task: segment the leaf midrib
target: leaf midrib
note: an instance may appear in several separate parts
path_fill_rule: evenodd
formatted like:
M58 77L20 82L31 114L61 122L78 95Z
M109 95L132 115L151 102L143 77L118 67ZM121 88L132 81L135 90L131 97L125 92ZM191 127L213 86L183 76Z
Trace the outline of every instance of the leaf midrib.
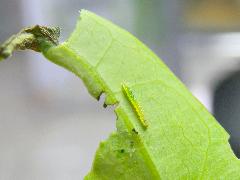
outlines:
M73 56L71 57L78 61L84 66L84 67L93 77L101 86L102 90L106 95L105 99L105 101L107 96L114 96L114 97L117 101L114 103L106 103L106 105L113 105L117 104L119 105L115 108L115 112L117 116L123 120L126 127L129 133L131 133L131 132L134 127L127 114L124 110L119 103L121 100L115 95L118 93L111 91L111 90L104 81L99 72L97 72L97 69L91 65L86 61L84 57L82 57L78 54L70 47L69 47L67 42L66 42L52 48L55 48L62 47L69 52L67 55ZM140 141L136 144L140 147L139 150L141 154L142 154L144 158L146 163L151 171L152 175L157 179L161 179L160 173L156 165L151 157L151 154L146 147L146 145L141 141L142 137L139 137ZM81 72L75 70L75 67L74 69L70 69L65 65L64 64L65 67L81 78ZM49 58L49 59L53 60L56 64L59 64L57 59L54 58L60 58L58 57L51 57L53 58ZM48 52L51 48L50 47L44 54L48 57ZM119 89L121 89L121 85L119 85ZM86 83L87 87L89 86ZM140 135L141 134L137 135L140 136Z

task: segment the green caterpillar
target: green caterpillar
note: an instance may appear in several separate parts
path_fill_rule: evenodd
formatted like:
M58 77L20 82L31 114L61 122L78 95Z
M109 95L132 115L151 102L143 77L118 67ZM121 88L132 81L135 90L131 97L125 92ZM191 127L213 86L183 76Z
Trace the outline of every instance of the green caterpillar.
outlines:
M129 101L130 101L130 103L137 115L143 127L146 128L148 127L148 125L144 117L143 111L142 111L141 107L135 98L132 91L131 90L127 85L123 83L122 86L122 90L123 88L124 93Z

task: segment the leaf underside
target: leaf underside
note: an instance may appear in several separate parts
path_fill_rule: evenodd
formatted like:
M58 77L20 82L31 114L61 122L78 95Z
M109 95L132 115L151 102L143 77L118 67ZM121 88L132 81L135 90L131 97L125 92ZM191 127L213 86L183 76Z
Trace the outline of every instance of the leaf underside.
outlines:
M101 143L96 153L94 162L91 170L85 179L221 179L240 179L240 166L239 161L233 153L228 142L229 136L226 132L217 122L214 118L174 75L159 58L137 39L127 32L108 21L88 11L82 10L80 17L75 30L67 41L60 45L49 49L44 53L47 58L56 63L64 66L82 78L90 93L97 99L103 91L106 95L106 105L118 104L115 110L117 117L117 132L114 132L106 141ZM136 99L143 109L144 116L148 124L148 128L144 129L139 122L138 118L127 98L124 95L121 86L126 81L133 92Z
M96 154L91 170L85 178L86 180L99 179L221 179L240 179L240 162L233 153L228 142L229 136L225 130L220 126L214 118L192 94L185 87L156 55L132 35L108 21L86 10L82 10L76 28L68 40L60 45L44 48L42 50L43 54L51 61L66 68L74 73L81 78L87 87L90 94L97 99L99 98L102 93L106 94L105 104L110 105L117 104L115 111L117 118L116 122L117 126L117 131L111 134L107 141L101 142ZM127 83L133 94L135 99L141 106L145 120L148 124L148 128L143 128L136 113L122 90L122 83Z

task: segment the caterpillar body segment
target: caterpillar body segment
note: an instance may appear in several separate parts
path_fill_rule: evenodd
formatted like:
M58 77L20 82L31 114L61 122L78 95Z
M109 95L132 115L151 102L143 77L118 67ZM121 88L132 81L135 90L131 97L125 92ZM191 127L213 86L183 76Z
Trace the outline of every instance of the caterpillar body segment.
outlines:
M137 101L132 91L127 85L123 83L122 85L122 89L123 89L125 95L129 101L132 107L136 113L139 120L143 127L146 128L148 127L148 125L144 117L144 115L143 111L141 107Z

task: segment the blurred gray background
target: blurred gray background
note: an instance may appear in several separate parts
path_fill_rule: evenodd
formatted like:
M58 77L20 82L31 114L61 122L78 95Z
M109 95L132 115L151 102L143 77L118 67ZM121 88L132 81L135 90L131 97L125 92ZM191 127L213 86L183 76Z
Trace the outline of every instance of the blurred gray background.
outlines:
M181 0L131 0L107 0L103 1L71 0L66 1L62 0L0 0L0 43L23 27L37 24L58 26L62 28L61 42L65 40L73 30L81 8L90 10L110 20L131 32L151 48L155 53L159 55L174 72L188 87L197 98L212 112L231 135L230 142L236 154L240 157L240 22L240 0ZM0 180L75 180L82 179L90 169L97 148L100 141L106 139L110 133L115 130L115 115L112 107L102 108L103 100L98 102L89 95L81 80L74 75L44 59L41 54L28 51L26 52L17 52L12 58L0 63Z

